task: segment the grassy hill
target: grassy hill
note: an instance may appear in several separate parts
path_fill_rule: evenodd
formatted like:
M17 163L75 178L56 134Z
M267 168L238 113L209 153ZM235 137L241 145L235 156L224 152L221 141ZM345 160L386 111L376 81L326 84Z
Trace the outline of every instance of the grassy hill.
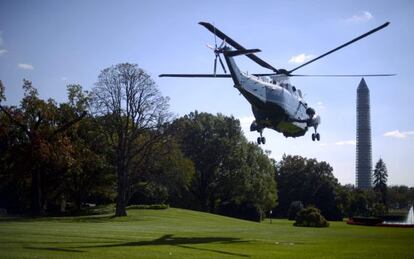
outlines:
M331 258L413 258L414 229L407 229L353 226L340 222L331 222L330 228L301 228L292 226L292 222L285 220L274 220L272 225L268 221L257 223L193 211L172 208L164 210L128 210L129 216L122 218L112 218L111 215L62 218L20 219L0 219L0 258L174 258Z

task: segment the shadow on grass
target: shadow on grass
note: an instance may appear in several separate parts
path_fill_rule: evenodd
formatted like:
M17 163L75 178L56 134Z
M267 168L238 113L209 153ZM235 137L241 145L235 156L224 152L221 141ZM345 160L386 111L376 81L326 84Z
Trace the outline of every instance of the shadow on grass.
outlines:
M52 251L65 252L73 252L78 253L85 252L85 251L73 249L64 248L48 247L24 247L25 249L38 250Z
M76 248L101 248L124 247L131 247L148 246L167 245L176 246L182 248L204 251L212 252L222 254L243 257L249 257L248 255L237 253L228 252L214 249L201 248L190 246L188 245L205 244L213 243L222 244L244 243L247 242L238 238L226 237L175 237L171 234L167 234L157 239L146 241L128 242L112 244L106 244L93 246L89 246L75 247Z
M86 216L76 217L69 219L72 222L87 222L100 223L108 221L116 218L114 214L105 214L103 215L98 215Z

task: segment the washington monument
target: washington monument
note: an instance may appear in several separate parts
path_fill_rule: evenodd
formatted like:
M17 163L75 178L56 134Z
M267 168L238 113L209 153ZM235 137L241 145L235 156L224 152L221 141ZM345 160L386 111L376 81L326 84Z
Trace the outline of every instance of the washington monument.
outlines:
M356 110L357 114L356 135L356 184L357 188L364 189L370 189L372 184L371 175L372 170L371 137L370 114L370 99L369 90L366 83L364 79L362 78L359 85L357 89L357 105Z

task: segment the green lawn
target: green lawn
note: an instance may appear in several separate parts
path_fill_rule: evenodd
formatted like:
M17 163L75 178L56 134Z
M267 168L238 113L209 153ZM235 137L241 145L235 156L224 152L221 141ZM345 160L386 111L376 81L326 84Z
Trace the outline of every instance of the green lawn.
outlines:
M292 226L292 222L285 220L273 220L273 225L268 222L256 223L204 213L171 208L166 210L128 210L129 216L122 218L113 218L109 216L96 216L65 218L21 219L6 220L0 218L0 258L151 258L229 258L233 257L248 258L408 258L414 258L414 229L407 229L355 226L348 225L344 222L331 222L330 228L301 228Z

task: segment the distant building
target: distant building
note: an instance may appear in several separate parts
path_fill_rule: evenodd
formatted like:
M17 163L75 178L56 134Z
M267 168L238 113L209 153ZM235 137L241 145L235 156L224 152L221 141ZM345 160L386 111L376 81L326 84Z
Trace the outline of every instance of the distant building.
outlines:
M366 83L364 79L362 78L359 85L357 89L357 105L356 110L357 114L356 135L356 184L357 188L364 189L368 189L372 187L372 181L371 177L372 173L372 156L371 137L370 114L370 99L369 90Z

